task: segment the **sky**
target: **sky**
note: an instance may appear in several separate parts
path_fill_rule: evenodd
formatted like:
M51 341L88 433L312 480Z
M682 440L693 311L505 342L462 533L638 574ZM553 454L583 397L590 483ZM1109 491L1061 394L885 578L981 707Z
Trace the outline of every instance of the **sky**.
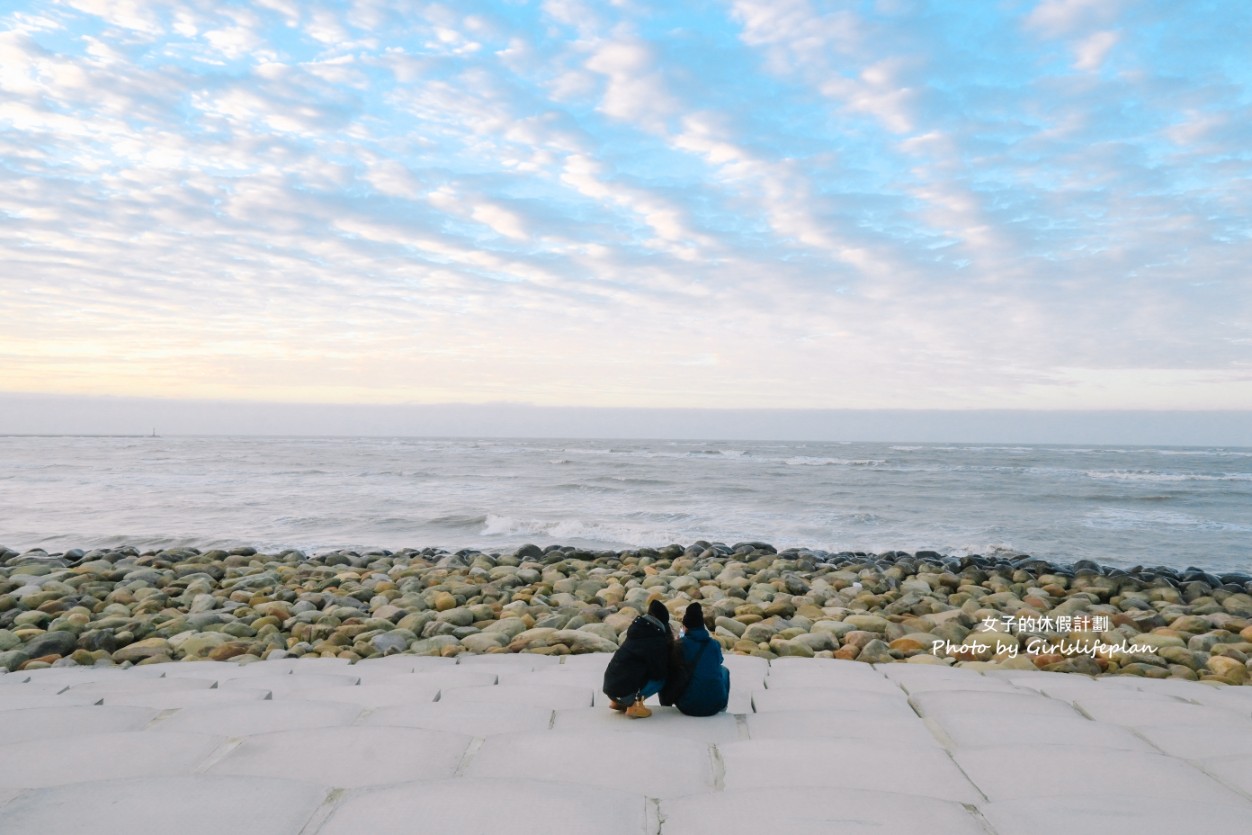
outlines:
M670 2L313 0L9 0L0 11L0 387L1 432L29 424L28 396L217 402L626 409L1252 411L1252 5L1241 0L923 0Z

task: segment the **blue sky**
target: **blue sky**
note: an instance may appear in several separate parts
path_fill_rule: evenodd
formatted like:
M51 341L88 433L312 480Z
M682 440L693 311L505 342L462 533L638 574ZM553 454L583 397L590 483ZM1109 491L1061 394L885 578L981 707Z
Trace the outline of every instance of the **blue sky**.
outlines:
M167 0L17 1L0 16L0 392L361 404L516 403L549 406L829 409L1252 409L1252 4L1098 0L975 2L736 0L729 2L339 2Z

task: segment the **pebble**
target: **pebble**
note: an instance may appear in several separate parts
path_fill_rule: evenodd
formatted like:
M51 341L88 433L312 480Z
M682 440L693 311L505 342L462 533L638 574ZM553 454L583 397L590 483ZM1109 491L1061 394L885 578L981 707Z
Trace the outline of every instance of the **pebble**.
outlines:
M49 553L0 551L0 670L81 664L129 664L313 656L358 659L402 653L447 656L468 653L530 652L557 655L612 651L651 597L660 596L677 624L690 601L701 601L724 651L763 657L835 657L877 664L898 662L1202 680L1227 685L1247 685L1252 654L1252 576L1160 567L1115 569L1088 562L1060 566L1026 556L944 556L933 552L874 554L775 549L765 543L698 543L606 553L529 545L504 554L419 548L396 551L262 554L255 549L142 551L133 547ZM1108 620L1106 631L1057 624L1096 616ZM1036 638L1047 648L1032 652Z

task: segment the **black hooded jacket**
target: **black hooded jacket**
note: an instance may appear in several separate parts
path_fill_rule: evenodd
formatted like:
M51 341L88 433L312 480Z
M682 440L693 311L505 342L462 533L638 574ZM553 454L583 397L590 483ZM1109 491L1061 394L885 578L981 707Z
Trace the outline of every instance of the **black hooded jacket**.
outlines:
M627 630L625 638L605 669L603 690L611 699L631 699L649 680L664 680L668 677L673 640L669 626L651 613L636 618Z

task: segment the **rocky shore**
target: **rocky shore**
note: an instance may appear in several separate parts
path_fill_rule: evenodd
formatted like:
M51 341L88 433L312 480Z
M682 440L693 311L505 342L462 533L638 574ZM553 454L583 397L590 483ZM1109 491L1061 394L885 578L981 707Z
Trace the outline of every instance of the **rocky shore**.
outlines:
M711 630L727 652L765 657L834 657L876 663L900 662L1189 679L1240 685L1248 683L1252 656L1252 575L1159 567L1120 569L1085 561L1061 566L1032 557L951 557L932 552L873 554L778 550L767 543L699 543L613 552L527 545L509 553L422 550L263 554L250 547L219 550L184 548L142 552L133 547L49 554L37 549L23 553L0 547L0 668L12 671L50 666L146 664L203 660L242 661L310 656L361 659L398 653L449 656L465 653L529 652L547 654L613 652L626 627L655 595L678 617L692 599L702 601Z

